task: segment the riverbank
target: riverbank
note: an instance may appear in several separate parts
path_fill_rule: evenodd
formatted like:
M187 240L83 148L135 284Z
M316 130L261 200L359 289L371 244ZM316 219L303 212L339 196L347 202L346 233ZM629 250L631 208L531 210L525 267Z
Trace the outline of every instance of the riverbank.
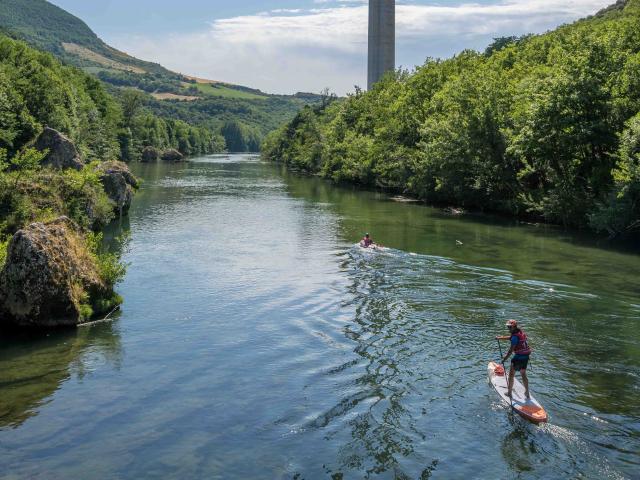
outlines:
M27 150L22 155L32 157L29 166L14 161L15 168L7 172L0 172L0 203L3 207L0 232L0 328L50 328L75 326L110 312L122 302L122 298L114 292L115 285L124 275L125 268L117 255L103 249L101 230L114 219L126 215L138 183L125 164L118 162L95 163L75 168L57 168L42 165L61 151L52 146L41 152L35 149Z
M113 219L126 214L138 184L126 165L116 160L139 150L141 130L130 129L139 117L141 106L121 104L108 94L99 82L76 68L60 63L54 57L0 34L0 208L0 326L36 328L76 325L110 310L122 300L114 293L114 284L124 275L123 266L115 256L101 249L100 230Z

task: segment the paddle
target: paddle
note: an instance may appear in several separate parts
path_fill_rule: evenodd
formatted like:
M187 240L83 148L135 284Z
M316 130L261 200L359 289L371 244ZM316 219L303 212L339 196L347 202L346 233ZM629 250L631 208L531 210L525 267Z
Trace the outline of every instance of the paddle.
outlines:
M502 351L500 341L499 339L496 339L497 342L499 347L500 357L500 361L503 367L504 371L505 378L507 383L507 387L508 389L509 378L508 376L506 367L504 363ZM510 404L511 409L513 410L513 392L511 396L509 396Z

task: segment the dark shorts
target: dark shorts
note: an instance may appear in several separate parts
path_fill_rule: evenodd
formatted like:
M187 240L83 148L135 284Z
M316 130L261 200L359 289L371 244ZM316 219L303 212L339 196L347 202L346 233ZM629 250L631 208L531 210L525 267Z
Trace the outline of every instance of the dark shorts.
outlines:
M516 371L525 370L526 370L528 363L529 359L529 355L515 355L512 360L511 363L512 368Z

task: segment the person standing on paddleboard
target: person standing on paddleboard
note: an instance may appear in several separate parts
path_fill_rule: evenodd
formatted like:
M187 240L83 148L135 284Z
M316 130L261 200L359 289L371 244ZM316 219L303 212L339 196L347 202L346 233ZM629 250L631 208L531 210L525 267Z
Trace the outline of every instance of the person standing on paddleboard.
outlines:
M526 372L530 354L532 349L528 346L527 335L519 328L516 320L509 320L506 324L510 332L510 335L504 336L496 336L496 340L510 340L511 347L502 360L502 363L506 362L512 353L514 354L511 364L508 381L508 391L507 395L511 398L515 374L516 370L520 372L525 390L526 399L530 399L528 378Z

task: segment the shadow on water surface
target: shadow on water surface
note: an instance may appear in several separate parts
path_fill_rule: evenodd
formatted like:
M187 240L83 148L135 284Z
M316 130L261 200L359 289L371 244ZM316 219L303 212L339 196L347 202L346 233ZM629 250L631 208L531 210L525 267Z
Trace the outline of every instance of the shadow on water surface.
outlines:
M117 366L121 360L120 337L116 326L111 321L89 326L81 327L77 329L37 334L4 333L0 334L0 419L0 430L8 428L16 428L32 417L37 416L40 408L45 405L60 387L73 376L81 379L91 373L91 365L96 362L98 357L103 361Z

